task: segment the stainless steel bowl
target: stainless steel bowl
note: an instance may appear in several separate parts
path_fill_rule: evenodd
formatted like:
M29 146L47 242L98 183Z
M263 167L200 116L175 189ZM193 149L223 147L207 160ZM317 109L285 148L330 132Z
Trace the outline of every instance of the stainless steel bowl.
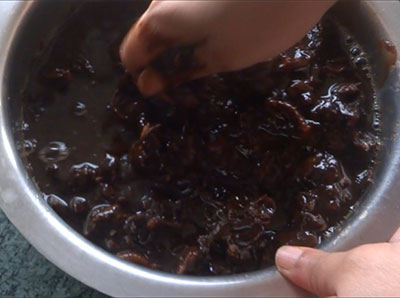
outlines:
M0 38L0 171L3 173L0 178L0 206L7 216L31 244L48 259L63 270L84 283L100 291L113 296L203 296L222 296L239 297L262 296L297 296L306 294L290 284L279 275L275 268L244 274L215 277L199 277L181 276L154 271L121 260L95 246L73 230L56 215L46 204L25 169L24 165L17 152L15 143L19 136L13 133L21 118L20 93L28 72L34 49L38 48L41 40L51 37L76 3L76 1L42 1L0 1ZM365 242L386 241L400 224L400 141L399 137L400 103L400 68L398 64L378 94L383 113L383 133L384 149L375 177L376 182L368 191L364 199L353 214L345 223L342 230L323 245L323 249L332 251L350 248ZM343 20L351 24L355 34L372 58L375 77L378 81L384 78L386 70L385 50L377 42L382 39L389 39L400 49L400 3L396 1L381 1L360 3L350 1L339 7Z

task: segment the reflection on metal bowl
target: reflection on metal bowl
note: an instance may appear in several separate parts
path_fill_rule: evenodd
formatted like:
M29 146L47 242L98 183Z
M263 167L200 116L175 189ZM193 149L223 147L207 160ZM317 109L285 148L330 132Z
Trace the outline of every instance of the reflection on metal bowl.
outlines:
M290 284L279 275L275 268L238 275L211 277L201 277L181 276L159 272L122 261L94 245L73 230L60 219L45 202L28 174L16 150L15 144L18 136L11 133L21 118L21 109L20 94L35 49L39 48L41 39L52 37L73 7L80 4L75 1L7 1L0 4L2 15L0 22L0 76L1 80L0 123L0 168L4 174L0 180L0 206L12 222L34 247L52 262L71 275L88 285L112 296L227 296L238 297L261 296L297 296L305 293ZM322 247L328 250L346 249L362 243L387 240L400 223L400 201L397 197L400 189L400 151L398 122L400 118L400 105L397 99L400 95L400 81L398 64L387 77L389 56L384 48L378 45L381 40L389 40L399 48L400 44L399 23L400 6L399 2L381 1L365 3L349 2L335 8L340 11L344 22L348 23L371 59L376 81L380 87L378 97L383 115L382 120L382 128L384 148L380 157L380 162L375 174L375 183L352 216L345 222L341 231L331 237Z

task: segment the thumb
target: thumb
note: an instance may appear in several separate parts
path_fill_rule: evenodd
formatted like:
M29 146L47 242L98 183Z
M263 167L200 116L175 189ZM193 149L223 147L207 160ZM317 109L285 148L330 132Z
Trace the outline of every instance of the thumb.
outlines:
M396 243L400 242L400 228L397 229L397 230L390 239L389 242L392 243Z
M278 269L282 275L298 286L312 293L325 297L332 296L336 296L337 288L337 277L343 263L344 253L329 253L314 249L305 247L283 246L276 252L275 261Z

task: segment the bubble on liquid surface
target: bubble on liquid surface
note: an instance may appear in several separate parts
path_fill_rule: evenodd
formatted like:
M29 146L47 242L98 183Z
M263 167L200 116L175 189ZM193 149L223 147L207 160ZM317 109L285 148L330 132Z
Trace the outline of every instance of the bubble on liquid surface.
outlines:
M17 150L21 152L21 154L25 156L25 157L28 156L34 152L36 148L37 143L36 139L26 139L21 142L17 142L16 147L17 145Z
M72 111L75 116L82 116L86 114L87 113L87 109L85 104L83 102L77 101L74 105Z
M354 56L357 56L361 54L362 52L360 48L356 46L355 46L350 49L350 53Z
M67 147L65 143L56 141L52 141L54 142L51 142L46 146L42 148L39 152L39 157L43 162L48 163L54 163L59 162L68 158L70 151L68 147Z

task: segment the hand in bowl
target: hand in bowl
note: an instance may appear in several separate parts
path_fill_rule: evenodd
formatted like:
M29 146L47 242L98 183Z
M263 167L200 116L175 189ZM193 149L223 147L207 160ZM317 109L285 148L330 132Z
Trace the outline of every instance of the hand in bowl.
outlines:
M156 94L167 88L176 86L185 81L209 75L214 73L238 70L269 59L277 55L291 46L302 38L319 20L334 2L330 0L324 1L306 1L302 0L288 1L233 1L153 1L147 10L133 26L125 38L120 51L122 62L137 82L139 89L144 95L149 96Z

